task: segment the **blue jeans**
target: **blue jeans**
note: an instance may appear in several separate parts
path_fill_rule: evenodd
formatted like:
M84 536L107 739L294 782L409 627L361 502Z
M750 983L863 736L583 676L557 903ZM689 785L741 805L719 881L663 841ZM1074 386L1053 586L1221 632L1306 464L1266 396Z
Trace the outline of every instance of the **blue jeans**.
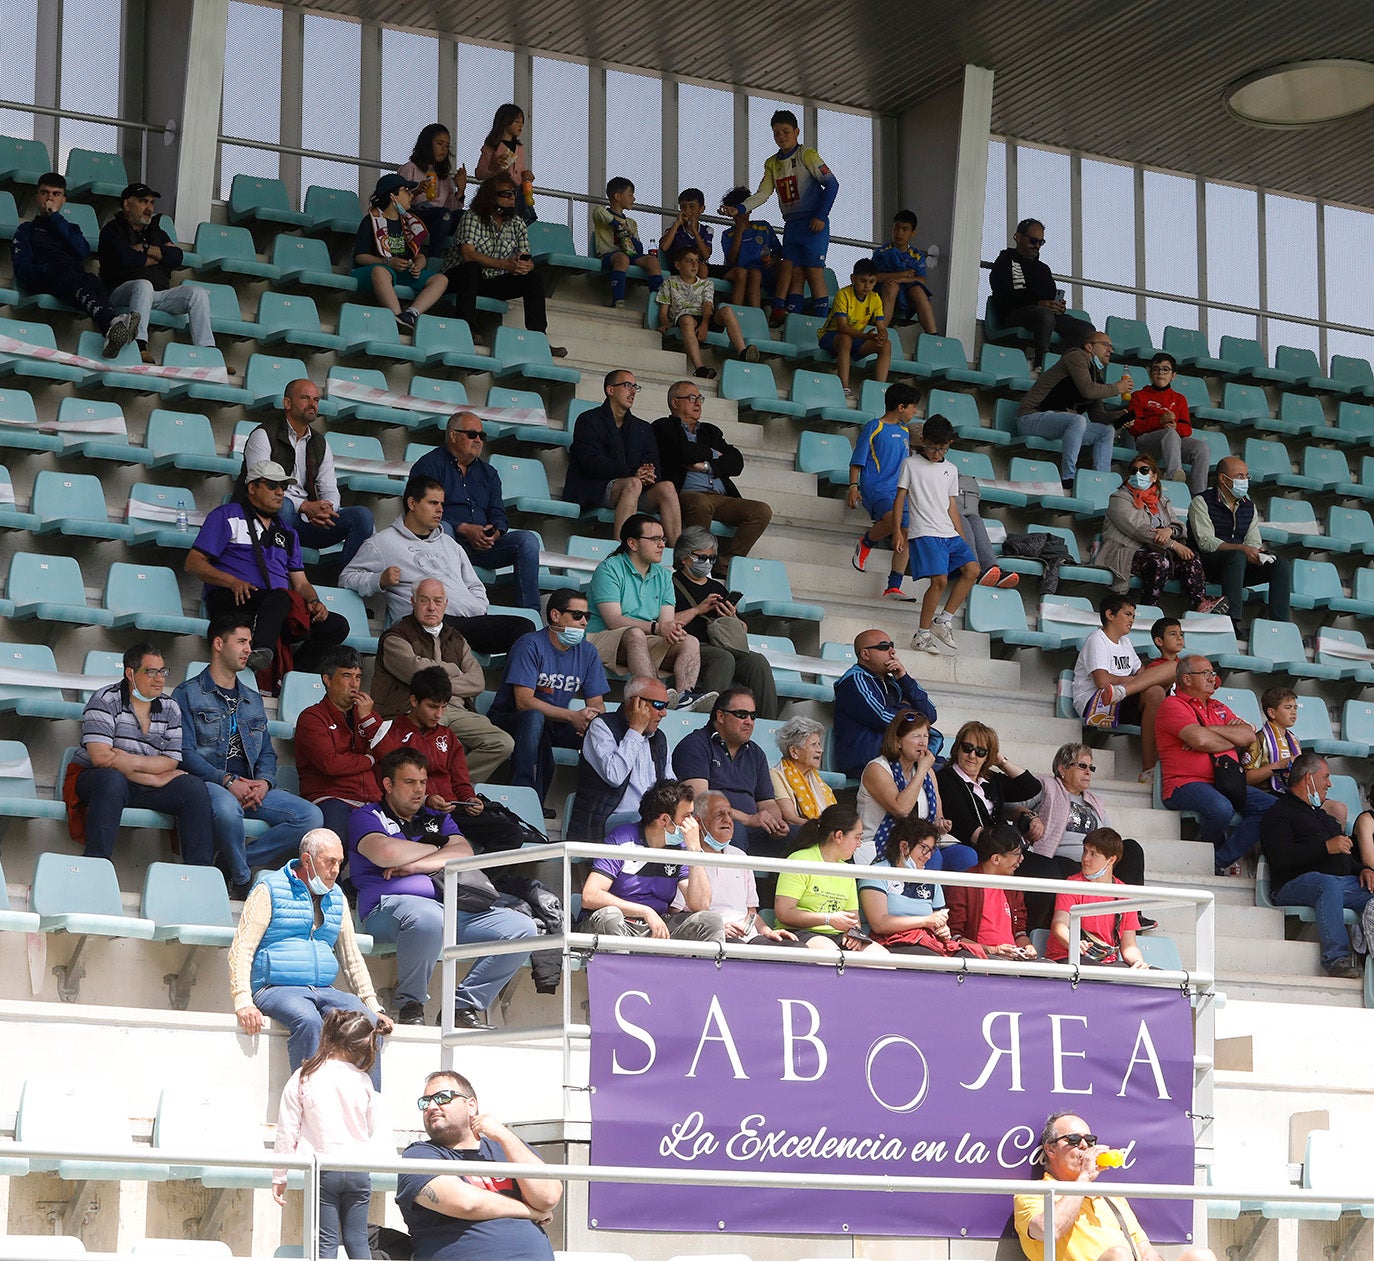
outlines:
M323 815L319 808L290 793L275 788L268 791L259 806L246 811L231 791L218 784L207 782L210 802L215 850L224 858L228 866L231 883L242 884L250 878L250 867L273 867L298 854L301 837L309 830L323 826ZM249 840L244 837L244 817L268 823L269 830Z
M464 540L458 540L473 564L484 569L498 569L513 565L518 607L536 610L540 609L539 590L539 540L533 532L524 530L509 530L500 536L490 549L482 550L473 548Z
M1358 915L1374 895L1362 887L1357 876L1338 876L1316 872L1307 872L1291 879L1272 893L1272 900L1278 906L1308 906L1314 909L1323 967L1349 960L1349 940L1344 923L1343 912L1347 908Z
M361 1011L375 1021L375 1016L356 995L328 986L268 986L258 989L252 996L254 1005L267 1017L288 1028L288 1056L291 1069L295 1070L316 1051L324 1018L331 1010ZM381 1091L380 1044L379 1053L370 1074L374 1089Z
M183 862L188 865L211 865L213 860L210 810L205 781L187 773L175 776L161 787L156 788L135 784L113 767L88 767L79 772L76 782L76 796L87 809L85 829L85 856L111 858L125 808L148 809L170 814L177 828Z
M437 900L410 895L384 895L365 921L364 930L377 940L397 944L396 1004L427 1001L429 981L443 946L443 905ZM476 958L467 976L458 983L453 1000L457 1008L485 1011L529 956L515 953ZM457 944L513 939L537 936L535 921L510 909L497 908L478 914L459 913Z
M1229 800L1211 784L1198 781L1179 786L1165 801L1166 807L1178 811L1193 811L1199 815L1201 839L1214 845L1216 866L1219 873L1255 848L1258 843L1260 818L1276 801L1275 797L1254 787L1247 787L1247 803L1241 820L1233 832L1227 835L1235 811Z
M352 1261L371 1257L368 1235L368 1218L371 1190L370 1175L365 1172L350 1172L323 1170L320 1179L319 1224L320 1257L334 1259L342 1242L345 1255Z
M1020 435L1062 440L1061 477L1070 482L1076 474L1081 450L1087 448L1086 466L1095 471L1107 471L1110 467L1114 431L1111 426L1089 421L1085 414L1074 412L1036 412L1016 417Z
M373 534L375 527L371 511L363 506L340 507L334 525L325 527L312 524L300 517L294 503L285 497L279 514L282 522L297 533L301 545L319 550L340 542L344 544L340 560L341 568L347 566L361 547Z
M554 774L553 746L577 749L581 748L581 738L570 724L550 720L536 709L490 714L491 721L512 735L515 743L511 759L511 782L513 786L528 786L535 789L542 803L545 799Z

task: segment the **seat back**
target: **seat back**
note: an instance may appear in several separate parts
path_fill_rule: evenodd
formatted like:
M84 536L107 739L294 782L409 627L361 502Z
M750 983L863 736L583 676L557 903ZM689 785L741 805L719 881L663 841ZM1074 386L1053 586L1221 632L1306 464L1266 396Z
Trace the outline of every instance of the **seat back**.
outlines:
M1236 364L1246 371L1267 366L1262 346L1258 340L1227 335L1220 338L1219 357Z
M252 355L249 359L245 376L245 387L257 400L276 400L282 397L289 382L310 376L302 359L258 353Z
M822 407L848 408L839 378L831 373L805 371L798 369L793 376L790 396L792 401L809 408Z
M1105 331L1111 339L1117 353L1130 354L1148 354L1153 348L1148 327L1144 321L1114 316L1108 316L1105 323Z
M927 418L934 415L943 415L957 429L978 428L981 424L976 400L972 394L942 389L932 389L928 395L925 410ZM1019 350L1006 352L1005 348L985 345L984 350L992 349L1009 353L1018 358L1024 367L1024 358Z
M261 295L256 319L267 331L298 330L320 333L321 329L318 311L314 300L308 296L300 294L280 293L268 290Z
M340 308L338 320L338 335L351 344L363 342L400 343L401 337L394 318L389 311L381 307L364 306L356 303L345 303Z
M1322 482L1327 490L1352 481L1352 477L1347 456L1342 450L1309 446L1304 449L1302 468L1303 476Z
M251 233L247 228L225 224L217 224L206 221L198 224L194 244L194 248L204 262L232 259L247 261L258 261Z
M77 194L96 185L112 187L116 193L128 184L128 175L123 159L116 153L74 148L68 154L66 177L68 188Z
M1015 589L999 589L994 587L974 586L969 594L967 605L967 624L970 629L978 632L994 634L1005 631L1027 631L1026 613L1020 592Z
M489 460L491 466L500 475L504 496L509 501L524 497L547 499L551 497L545 466L536 458L529 458L492 455Z
M312 217L317 225L323 225L335 220L342 222L346 221L356 225L363 217L362 207L356 190L342 189L313 185L307 188L302 211Z
M1222 406L1226 410L1238 413L1242 418L1268 418L1270 414L1266 394L1260 386L1229 382L1224 386Z
M0 643L0 667L7 669L56 674L57 666L51 647L46 644L5 643ZM12 708L14 702L21 700L62 700L62 692L60 687L16 684L0 684L0 710ZM0 750L0 761L10 761ZM6 795L4 789L0 789L0 795ZM25 752L23 761L29 760Z
M1289 391L1280 396L1278 416L1283 421L1301 426L1305 432L1316 433L1327 427L1326 416L1320 399L1312 395L1299 394Z
M65 604L81 604L85 602L84 581L79 564L75 558L67 556L43 556L26 552L17 552L11 558L6 589L8 598L17 605L42 602Z
M1292 461L1287 449L1281 442L1247 438L1244 445L1244 460L1249 470L1252 481L1257 482L1269 481L1279 476L1286 476L1292 473Z
M120 916L124 915L117 878L113 864L107 859L64 854L48 851L39 855L35 867L29 908L41 915L75 913Z
M1324 375L1316 353L1310 349L1281 345L1276 348L1275 359L1275 367L1279 370L1302 378L1309 377L1318 377Z
M1177 359L1191 359L1208 356L1208 349L1205 338L1199 330L1169 325L1165 327L1163 349Z
M278 705L278 720L294 728L300 713L306 708L317 703L325 697L325 691L322 677L315 673L293 670L284 675Z
M176 574L170 568L135 564L116 561L109 566L105 596L105 608L117 617L132 613L147 612L180 617L184 615L180 590Z
M1136 943L1145 962L1153 967L1170 971L1183 971L1180 953L1177 944L1172 938L1155 933L1136 935Z
M243 316L236 291L233 286L225 283L196 280L187 280L184 284L203 289L209 298L212 323L243 322Z
M618 545L616 541L585 536L572 535L567 542L567 552L569 556L601 562L609 557Z
M1330 376L1340 382L1353 385L1374 387L1374 370L1369 361L1362 358L1340 355L1332 355L1330 361Z
M771 332L768 325L767 316L761 307L739 306L723 303L723 309L728 309L734 313L743 336L747 340L771 340Z
M375 436L339 433L330 431L326 435L327 443L336 460L342 459L380 463L385 460L384 450L379 440Z
M1374 703L1360 700L1349 700L1344 705L1342 715L1342 731L1344 739L1374 745ZM1364 647L1363 635L1360 638L1359 647ZM1353 635L1358 632L1349 632Z
M1374 542L1374 520L1368 510L1347 508L1333 506L1328 510L1327 533L1329 537L1343 539L1353 544L1363 546Z
M1337 410L1337 427L1348 434L1374 438L1374 406L1341 401Z
M157 457L179 454L214 456L218 455L214 434L209 418L200 413L186 413L159 408L150 413L145 438L146 447Z
M492 353L495 360L508 366L520 364L553 364L552 356L547 336L541 332L503 325L496 330Z
M959 338L923 333L918 336L916 347L916 360L922 364L931 368L944 369L954 368L967 369L970 364L962 342Z
M1073 495L1077 498L1087 500L1093 507L1094 515L1104 512L1111 494L1122 485L1121 475L1112 471L1100 471L1079 468L1076 472Z
M226 1099L224 1089L218 1082L167 1084L162 1090L153 1124L151 1144L154 1149L207 1151L213 1153L260 1154L263 1150L260 1120L261 1104L256 1105L247 1097Z
M46 144L38 140L0 135L0 175L12 175L27 183L37 183L41 175L53 169Z
M1300 629L1292 622L1258 618L1252 622L1250 642L1250 653L1278 664L1295 663L1305 664L1307 660Z
M333 262L326 244L321 238L300 236L284 232L274 238L271 263L284 272L295 271L312 271L328 273L333 271Z
M91 435L103 438L127 438L127 425L122 407L117 403L70 397L62 400L58 407L57 420L59 424L77 422L99 426L98 433L93 427ZM100 334L91 334L98 339ZM126 346L120 353L130 348Z
M854 444L842 435L807 431L799 436L796 458L796 467L799 472L821 475L844 472L849 466L854 454Z
M816 316L808 316L798 313L787 314L784 323L784 340L798 349L804 357L817 349L819 345L819 333L825 322L824 318Z
M98 477L88 474L73 474L43 469L35 478L32 503L32 510L44 523L67 520L106 522L109 518L105 503L103 487Z
M725 361L720 381L721 396L727 399L739 401L757 399L774 400L778 398L777 385L771 368L766 364L754 364L734 359Z
M999 377L1024 378L1028 377L1028 369L1025 355L1019 347L1011 347L985 342L979 355L978 366L980 371L987 372Z
M350 623L350 637L367 637L372 635L368 620L367 609L358 593L349 589L326 587L317 585L315 589L318 597L329 611L341 615Z
M129 489L129 502L151 505L159 510L157 516L163 519L169 524L174 521L179 505L184 502L188 512L188 518L196 512L196 503L193 490L186 487L156 485L148 483L136 483Z
M491 800L504 806L541 833L545 833L548 825L543 816L543 809L537 793L532 787L514 786L483 783L474 786L475 790Z
M421 398L436 403L435 414L445 418L459 407L470 404L467 392L462 381L454 379L417 375L412 377L408 390L411 397Z
M1264 724L1265 719L1255 694L1247 689L1218 687L1213 694L1215 699L1229 708L1236 716L1249 723L1257 729Z
M1318 696L1298 694L1297 698L1298 716L1291 731L1300 744L1306 746L1315 741L1330 740L1334 738L1330 714L1324 699Z
M258 210L294 211L289 199L285 183L279 179L242 174L233 177L229 202L230 213L237 217L248 215Z
M785 566L781 561L761 558L736 556L730 560L727 576L727 584L731 590L742 591L745 600L753 601L757 600L791 602L793 598Z
M40 321L29 322L5 319L0 321L0 333L33 346L49 349L57 349L54 333L51 326Z
M141 915L159 925L196 925L222 927L235 927L224 877L215 868L154 861L147 869L142 892Z
M78 228L94 252L98 248L99 240L99 224L94 207L86 204L69 201L62 207L64 216Z
M1179 374L1171 383L1171 387L1185 397L1191 413L1199 408L1211 406L1211 397L1205 382L1201 377Z
M1309 597L1321 601L1345 596L1335 564L1328 561L1311 561L1298 559L1294 561L1292 567L1293 594Z
M1319 535L1321 531L1312 505L1308 500L1295 499L1282 495L1275 495L1267 502L1266 511L1269 524L1289 531Z
M947 454L947 459L956 466L960 475L986 481L996 481L995 472L989 455L985 452L971 452L951 448Z
M0 390L0 414L12 421L37 426L37 417L33 399L30 393L21 389L5 388ZM9 330L0 326L0 331L10 336Z
M447 353L460 353L472 355L477 353L468 321L458 318L426 314L419 317L414 335L414 347L428 354Z

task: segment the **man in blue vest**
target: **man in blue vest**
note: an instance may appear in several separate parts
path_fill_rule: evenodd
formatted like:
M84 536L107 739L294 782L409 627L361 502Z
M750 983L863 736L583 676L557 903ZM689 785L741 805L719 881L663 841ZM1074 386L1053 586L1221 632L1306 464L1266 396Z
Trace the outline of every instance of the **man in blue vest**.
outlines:
M265 1015L288 1027L288 1056L293 1072L316 1051L324 1017L334 1009L367 1011L383 1034L390 1033L394 1024L383 1012L355 937L351 913L337 881L344 855L340 838L327 828L309 830L301 840L299 858L274 871L261 874L248 897L229 952L230 989L239 1029L250 1036L261 1032ZM341 955L354 994L334 988L338 967L336 948ZM380 1059L371 1070L374 1087L380 1090Z

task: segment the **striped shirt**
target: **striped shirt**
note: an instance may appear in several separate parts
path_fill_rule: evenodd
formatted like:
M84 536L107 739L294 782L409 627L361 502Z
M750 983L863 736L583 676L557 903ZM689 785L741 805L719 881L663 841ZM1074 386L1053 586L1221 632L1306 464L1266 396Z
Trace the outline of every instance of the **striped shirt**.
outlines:
M507 260L529 253L528 231L525 223L518 215L494 216L488 221L470 210L462 219L457 232L449 248L445 263L446 268L454 268L464 261L461 253L463 245L471 245L476 252L489 258ZM507 274L504 268L482 267L483 277L492 277Z
M151 702L149 729L144 732L132 707L125 682L111 684L95 692L86 704L82 719L82 746L74 755L74 760L85 768L94 765L86 747L93 744L108 745L119 751L142 756L168 756L180 763L182 744L181 710L170 696L162 697Z

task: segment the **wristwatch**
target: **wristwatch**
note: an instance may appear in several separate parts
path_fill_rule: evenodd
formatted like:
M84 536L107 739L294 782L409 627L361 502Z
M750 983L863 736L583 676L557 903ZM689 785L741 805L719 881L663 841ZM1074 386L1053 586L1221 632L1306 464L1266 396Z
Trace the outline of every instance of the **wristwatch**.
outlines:
M231 787L232 783L236 781L238 777L235 773L226 773L221 780L221 786L227 789Z

